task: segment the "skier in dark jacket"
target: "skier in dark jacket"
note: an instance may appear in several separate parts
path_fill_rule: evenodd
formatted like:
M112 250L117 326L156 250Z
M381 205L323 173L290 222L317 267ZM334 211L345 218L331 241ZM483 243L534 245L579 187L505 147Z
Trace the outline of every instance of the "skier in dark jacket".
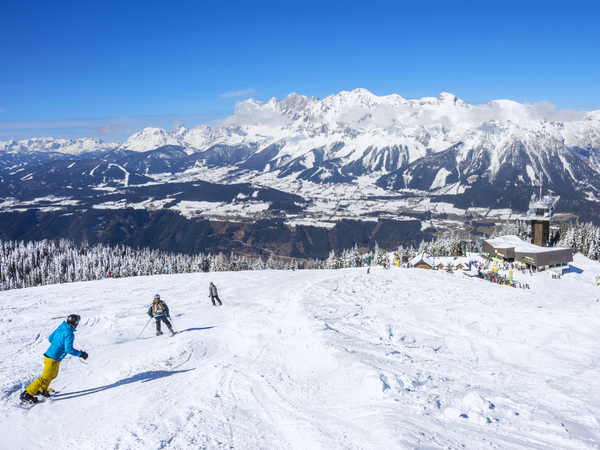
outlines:
M217 288L212 282L210 282L209 289L209 296L211 299L213 306L216 306L215 298L219 303L219 306L223 305L222 304L221 300L219 298Z
M168 306L165 302L160 300L160 295L156 294L154 297L153 302L148 309L148 315L156 319L156 336L164 334L161 330L161 321L165 323L172 335L176 334L175 333L172 328L171 324L168 319L170 319L170 314Z
M38 399L34 396L40 394L45 397L49 397L48 389L50 384L58 375L60 363L67 354L87 359L89 355L84 351L77 350L73 347L74 339L74 333L79 323L80 319L79 315L72 314L68 316L67 320L62 322L60 326L49 336L49 341L51 345L44 355L44 369L42 375L31 383L20 396L22 402L37 403Z

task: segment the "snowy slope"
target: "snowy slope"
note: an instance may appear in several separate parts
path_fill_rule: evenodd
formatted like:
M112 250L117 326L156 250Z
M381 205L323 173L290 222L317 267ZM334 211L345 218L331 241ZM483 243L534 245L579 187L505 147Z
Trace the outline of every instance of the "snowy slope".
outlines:
M0 400L0 449L110 448L131 449L455 449L459 448L546 449L597 449L600 445L600 387L597 338L600 290L593 282L600 266L576 255L573 270L558 281L545 274L515 277L531 285L531 290L514 289L466 277L416 269L374 269L370 276L362 269L327 271L273 271L153 276L41 287L1 293ZM74 343L91 354L86 365L69 355L52 387L60 391L54 399L27 410L16 407L20 391L40 373L47 337L69 312L83 315ZM157 292L168 302L179 334L173 337L152 337L151 325L137 338L147 320L146 306ZM210 307L206 291L210 280L219 287L224 307Z

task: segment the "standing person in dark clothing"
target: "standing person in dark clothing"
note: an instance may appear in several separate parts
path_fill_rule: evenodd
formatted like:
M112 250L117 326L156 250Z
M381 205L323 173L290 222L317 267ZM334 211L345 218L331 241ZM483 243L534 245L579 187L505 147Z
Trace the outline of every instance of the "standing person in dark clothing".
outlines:
M161 322L164 322L167 327L173 336L175 334L169 321L170 317L169 309L166 303L160 299L160 295L156 294L154 297L153 302L148 309L148 315L156 319L156 336L164 334L161 330Z
M45 397L49 397L49 388L50 384L58 375L60 363L67 354L87 359L89 355L84 351L77 350L73 347L74 341L74 333L79 323L80 319L79 315L72 314L68 316L67 320L62 322L60 326L50 335L48 339L51 345L44 355L44 367L42 375L31 383L20 396L21 402L37 403L38 399L35 396L39 394Z
M213 306L217 306L215 300L215 299L219 302L219 306L223 305L222 304L221 300L219 298L217 288L212 282L210 282L209 289L209 297L211 298Z

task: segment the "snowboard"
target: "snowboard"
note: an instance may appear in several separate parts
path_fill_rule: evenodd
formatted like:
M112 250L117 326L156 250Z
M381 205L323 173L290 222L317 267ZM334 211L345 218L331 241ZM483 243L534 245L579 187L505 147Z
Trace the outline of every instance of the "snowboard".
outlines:
M43 399L38 399L38 402L34 404L33 403L29 403L23 402L19 400L19 403L15 405L13 405L14 407L26 410L28 410L37 405L41 403L43 403L46 401Z
M22 402L19 398L19 402L15 407L28 410L37 405L44 402L52 397L58 393L53 389L48 387L48 391L50 395L50 397L46 397L40 396L41 397L36 397L38 401L36 403Z

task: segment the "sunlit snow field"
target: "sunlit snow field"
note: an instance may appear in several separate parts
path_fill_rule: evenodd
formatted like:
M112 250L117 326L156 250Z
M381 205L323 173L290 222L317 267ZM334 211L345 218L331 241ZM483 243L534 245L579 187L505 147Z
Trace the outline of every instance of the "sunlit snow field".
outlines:
M576 255L569 273L559 280L546 273L515 277L531 286L530 290L515 289L464 276L417 269L351 269L328 271L273 271L166 275L76 283L0 292L0 449L427 449L600 449L600 288L594 284L600 265ZM30 409L19 408L19 393L41 373L48 335L72 312L82 316L74 347L90 352L87 364L69 355L62 363L59 376L52 385L58 396ZM156 292L168 303L179 335L155 337L153 321L138 338L148 319L146 310ZM208 299L208 282L216 283L224 306L213 308Z

